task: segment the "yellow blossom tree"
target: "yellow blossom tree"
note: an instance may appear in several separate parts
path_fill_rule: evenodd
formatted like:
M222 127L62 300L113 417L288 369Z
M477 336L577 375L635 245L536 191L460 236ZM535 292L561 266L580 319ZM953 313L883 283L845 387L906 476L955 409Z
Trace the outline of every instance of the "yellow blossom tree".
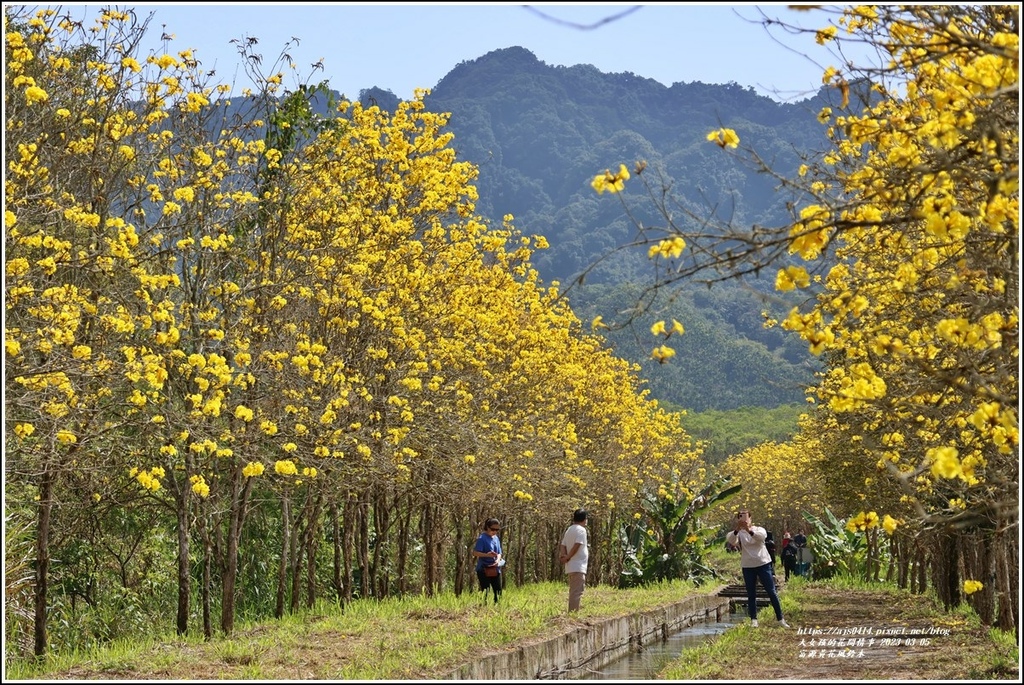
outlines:
M951 607L963 597L959 576L996 578L969 597L984 620L1008 629L1018 626L1018 607L1010 598L1018 583L1016 530L1019 525L1018 403L1019 255L1019 9L1008 6L863 6L817 10L827 27L814 31L817 41L841 59L843 40L875 47L879 59L869 64L842 62L825 70L821 81L835 97L818 115L833 144L819 161L808 159L795 178L780 178L781 189L796 193L791 224L774 228L733 226L688 213L678 220L665 210L669 233L685 240L694 257L684 268L657 272L655 288L694 276L710 283L776 267L778 290L806 289L814 305L793 311L781 326L802 336L827 365L817 392L821 444L835 445L823 467L871 474L849 484L853 495L869 496L871 479L886 478L900 489L902 501L894 501L889 489L880 504L912 511L913 527L942 552L930 564L940 597ZM708 133L708 140L754 170L775 172L729 128ZM667 211L666 194L641 177L655 204ZM642 235L655 249L668 238L648 233Z

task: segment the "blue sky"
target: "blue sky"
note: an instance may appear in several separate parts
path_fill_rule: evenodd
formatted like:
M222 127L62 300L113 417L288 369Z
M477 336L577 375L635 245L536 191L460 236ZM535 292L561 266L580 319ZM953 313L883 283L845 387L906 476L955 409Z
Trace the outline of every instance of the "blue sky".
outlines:
M153 13L146 46L162 54L161 33L174 34L168 53L192 48L206 70L216 69L216 82L249 85L239 68L238 54L230 39L256 38L266 66L273 62L293 37L300 42L288 51L303 75L311 73L309 66L322 58L324 67L313 80L328 80L332 88L354 99L362 88L377 86L408 99L416 87L431 88L460 62L473 60L495 49L523 46L549 65L589 64L606 73L630 72L669 85L675 82L738 83L781 101L800 100L818 90L823 68L834 60L807 35L793 37L776 29L770 34L758 23L763 13L797 25L819 28L826 19L820 14L793 11L783 4L743 4L721 5L674 3L641 6L618 4L575 5L542 3L528 6L505 3L456 4L450 3L250 3L242 4L188 3L117 4L119 8L134 8L142 19ZM72 15L92 21L99 4L63 4Z

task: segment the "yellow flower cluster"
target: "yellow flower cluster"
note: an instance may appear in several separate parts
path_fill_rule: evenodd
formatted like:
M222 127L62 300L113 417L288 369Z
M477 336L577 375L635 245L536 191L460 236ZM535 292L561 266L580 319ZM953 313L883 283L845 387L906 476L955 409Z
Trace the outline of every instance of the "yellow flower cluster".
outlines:
M815 36L815 40L819 45L823 45L834 38L837 33L837 27L833 26L830 26L824 29L816 31Z
M669 338L674 334L677 335L682 335L684 332L684 326L677 320L673 319L671 328L669 329L664 320L660 320L653 324L650 330L653 335L660 335Z
M656 360L660 364L664 364L676 354L675 349L664 345L662 345L653 349L651 355L652 359Z
M785 291L807 287L810 283L810 278L807 272L803 267L797 266L789 266L779 270L776 277L775 286L776 290Z
M298 471L296 464L291 460L279 460L275 462L275 472L281 475L296 475Z
M264 465L259 462L250 462L243 468L242 473L244 477L248 478L260 476L264 473Z
M975 458L968 457L961 460L958 449L953 446L944 446L927 449L926 458L931 465L930 470L933 476L937 478L951 479L958 478L970 484L978 482L974 474L974 467L977 463Z
M165 477L165 471L160 465L147 470L141 470L137 468L132 468L129 473L130 476L139 482L142 487L151 492L157 492L161 487L161 483L159 479Z
M630 178L630 174L624 164L620 164L619 171L613 174L610 170L606 170L603 174L599 174L595 176L591 184L595 191L600 194L607 190L608 192L613 193L621 192L624 188L624 182Z
M652 258L656 255L666 259L679 257L686 246L685 240L680 236L673 236L650 246L648 253L648 258Z
M709 132L705 139L714 143L723 148L727 147L732 148L736 148L740 142L735 130L727 128L723 128Z
M203 476L198 474L190 477L191 487L192 491L200 497L206 499L210 493L210 489Z
M848 520L845 528L851 532L864 531L872 529L879 525L879 517L875 511L865 512L862 511Z

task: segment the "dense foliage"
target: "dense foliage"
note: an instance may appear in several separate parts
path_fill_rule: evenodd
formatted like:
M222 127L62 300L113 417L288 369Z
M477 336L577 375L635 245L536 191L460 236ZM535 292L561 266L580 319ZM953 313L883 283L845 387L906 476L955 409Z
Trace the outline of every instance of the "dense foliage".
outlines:
M707 149L703 139L708 127L725 120L766 147L783 172L795 175L800 163L827 142L815 116L823 102L821 94L793 104L782 104L736 85L674 84L671 88L630 74L604 74L589 66L551 67L523 48L507 48L456 66L423 100L426 111L449 114L453 150L478 168L476 211L497 225L510 215L525 235L544 235L549 247L532 255L532 263L543 282L558 283L582 321L602 313L613 328L603 332L620 357L638 364L654 398L698 411L798 402L819 364L797 338L764 327L765 317L782 318L796 301L778 296L769 278L751 278L741 286L727 281L659 302L666 316L685 322L688 333L672 366L651 361L648 348L631 342L636 334L613 324L612 314L631 310L637 280L647 274L648 262L642 250L619 251L615 248L634 234L630 213L656 226L664 221L640 201L625 209L598 199L589 185L594 169L612 165L615 160L641 158L683 197L683 203L694 212L773 225L786 221L786 194L778 192L778 181L768 175L739 170ZM360 104L392 112L400 105L397 96L374 86L360 91ZM309 99L313 110L325 115L330 111L328 98L315 95ZM230 112L244 112L245 100L239 97L223 107ZM655 321L649 314L629 323L644 330Z
M806 403L783 405L769 409L758 407L744 407L729 411L711 410L703 412L688 412L684 421L689 434L701 443L704 460L710 464L718 464L730 457L765 442L787 442L797 433L800 415L807 410Z
M617 251L617 246L633 237L633 218L655 226L665 222L640 201L625 209L594 196L590 183L594 170L615 165L622 159L641 159L677 192L676 200L694 212L775 226L786 220L786 197L773 176L740 170L705 146L706 129L725 121L769 151L780 172L795 175L800 163L827 142L815 117L823 102L821 94L793 104L783 104L733 84L675 83L671 88L631 74L604 74L587 65L560 67L546 65L524 48L501 49L457 66L423 98L425 110L450 114L449 128L455 135L452 144L460 158L478 166L478 213L497 223L510 214L524 233L544 235L550 247L533 255L533 264L544 282L559 282L583 322L601 314L612 325L614 313L631 310L636 281L647 274L648 264L644 250ZM603 331L619 356L641 365L653 397L696 411L800 402L818 362L795 337L764 327L765 315L779 319L796 303L774 293L771 279L751 278L743 286L727 281L658 302L664 316L683 321L689 334L682 339L674 365L663 366L651 360L648 347L636 344L634 331ZM400 100L388 91L370 87L360 92L360 103L393 112ZM630 323L644 331L657 319L651 313ZM326 100L313 103L326 112Z
M598 91L609 79L588 66L552 70L517 48L457 67L435 93L396 103L380 92L333 106L328 84L281 85L288 70L239 48L255 90L231 106L188 50L138 58L140 26L132 12L103 9L86 28L52 12L5 7L5 565L8 655L29 655L114 639L172 616L176 631L232 632L236 617L279 617L317 603L472 587L468 548L485 517L500 517L510 573L521 583L555 577L554 547L574 507L591 510L591 579L617 582L644 525L644 549L670 557L653 575L693 572L715 519L695 521L727 477L762 523L821 522L864 556L869 575L882 532L897 582L922 591L928 578L949 607L967 596L984 621L1017 627L1019 236L1019 12L1011 7L891 7L843 9L817 37L825 45L844 31L879 48L881 68L862 74L871 96L858 101L851 75L830 67L823 79L836 99L814 98L827 154L815 162L788 142L808 135L807 102L791 121L743 88L709 115L703 84L667 89L631 75L613 75L614 96ZM799 402L813 376L812 401L793 436L751 444L709 469L679 407L709 409ZM624 326L608 325L637 278L652 268L660 286L695 278L720 284L702 293L641 288ZM673 399L652 373L691 355L682 372L701 375ZM756 295L756 310L719 287L734 277ZM703 328L700 302L721 313L721 329ZM782 331L795 333L820 361L809 365ZM780 296L769 301L762 277L771 266ZM625 244L622 261L594 258ZM492 169L475 157L485 151L503 162ZM540 150L571 150L556 160Z
M628 213L615 203L602 202L589 187L594 171L640 158L675 193L674 201L698 214L775 226L785 221L787 196L772 176L739 169L708 148L703 140L708 129L725 123L756 143L777 164L779 173L795 175L802 161L827 143L815 117L822 103L820 94L793 104L780 103L734 84L675 83L671 87L631 74L605 74L588 65L549 66L525 49L513 46L458 65L424 98L427 109L452 113L451 126L459 155L479 165L480 212L495 219L511 213L525 232L545 235L551 247L534 259L542 278L567 284L574 310L585 322L602 313L607 323L631 306L631 285L649 273L645 250L615 250L634 238L634 220L652 226L665 225L661 216L642 202L630 203ZM671 366L651 361L649 345L637 343L634 330L604 332L619 355L641 365L653 397L696 411L800 402L818 364L795 339L764 328L764 312L775 318L789 311L784 302L766 299L773 283L754 279L744 287L727 282L663 300L653 312L629 322L644 332L658 319L676 318L687 327Z
M789 222L773 228L738 220L697 222L691 212L676 220L672 212L680 206L658 180L648 180L642 160L634 166L641 192L670 228L656 231L636 221L638 239L623 249L644 245L655 264L653 290L665 290L693 278L734 279L773 270L778 291L808 295L780 321L781 328L798 334L825 365L813 391L814 408L791 443L759 446L736 458L734 466L752 465L758 482L792 468L861 532L872 535L882 520L900 559L899 583L920 587L930 578L943 601L952 608L966 595L984 618L1008 630L1018 627L1019 541L1019 7L986 5L822 8L828 24L814 32L819 45L835 47L836 62L821 77L832 95L817 115L830 140L828 153L782 178L782 185L797 196ZM742 167L773 176L777 173L759 144L724 125L707 132L708 147ZM873 47L878 58L861 65L841 60L847 42ZM661 359L674 352L655 347ZM636 178L616 193L628 193Z
M647 396L633 368L586 330L557 290L541 281L531 259L548 245L543 235L519 233L510 216L494 224L475 212L477 167L457 156L445 114L427 112L421 94L389 111L344 100L325 114L322 83L283 88L288 59L270 66L240 46L254 88L238 107L227 105L227 88L212 84L189 49L144 58L136 54L144 26L131 11L100 9L95 25L86 27L54 11L6 7L5 138L5 464L7 636L12 656L122 637L162 620L181 632L232 632L237 617L281 616L329 596L335 601L473 587L468 549L485 517L500 517L511 573L521 582L550 578L557 570L552 552L571 511L586 506L592 517L591 577L616 577L619 562L613 530L666 482L682 495L702 485L699 455L678 420Z

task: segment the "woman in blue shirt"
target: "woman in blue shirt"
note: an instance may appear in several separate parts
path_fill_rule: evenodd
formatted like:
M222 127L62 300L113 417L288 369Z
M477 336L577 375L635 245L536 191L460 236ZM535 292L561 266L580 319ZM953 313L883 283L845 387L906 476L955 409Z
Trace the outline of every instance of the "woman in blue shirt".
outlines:
M477 539L472 552L473 556L477 558L476 567L476 573L481 590L485 593L484 597L485 601L488 588L492 588L494 595L494 603L497 603L502 589L502 568L504 564L502 557L501 543L498 534L500 530L500 522L494 518L488 518L485 523L483 530Z

